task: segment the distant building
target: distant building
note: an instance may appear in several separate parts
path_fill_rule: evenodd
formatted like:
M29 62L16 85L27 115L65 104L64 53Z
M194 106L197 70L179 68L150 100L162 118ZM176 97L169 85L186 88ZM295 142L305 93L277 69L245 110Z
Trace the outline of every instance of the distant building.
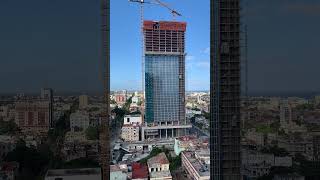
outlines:
M148 167L146 165L139 163L133 163L132 166L132 180L148 180Z
M47 133L49 129L51 124L50 119L50 103L48 100L38 99L24 99L16 101L15 106L15 121L18 126L22 131L23 133L28 134L45 134Z
M79 96L79 108L82 109L87 107L88 105L88 96L86 95L83 95Z
M181 152L181 159L183 168L184 168L190 177L190 179L197 180L210 180L210 155L209 150L207 153L203 154L202 152L198 152L198 155L194 152L191 151Z
M166 156L165 153L161 153L156 156L151 158L147 161L150 180L172 180L172 177L169 168L169 161Z
M281 126L286 126L291 123L292 123L292 109L287 100L283 100L280 105L280 122Z
M53 105L54 101L53 94L53 90L49 88L43 88L41 89L41 93L40 95L41 99L46 100L49 102L49 117L50 127L53 127L54 123L53 125Z
M270 172L271 167L275 166L280 167L291 167L292 165L292 157L287 156L283 157L278 157L273 154L262 153L254 152L256 151L246 150L244 149L242 152L242 163L243 175L244 175L249 178L254 178L261 177L261 176L269 174Z
M121 106L126 103L127 99L127 91L125 90L117 92L116 91L114 99L118 105L122 105Z
M136 124L124 124L121 131L121 138L125 141L139 141L140 127Z
M3 117L1 118L6 119L9 115L9 107L7 106L0 106L0 117Z
M314 152L313 151L314 160L316 161L320 161L320 132L316 132L314 133L313 134L313 150Z
M319 105L320 103L320 95L316 95L318 96L315 96L314 101L315 101L315 105Z
M110 165L110 180L126 180L127 178L127 174L121 170L119 166L117 165Z
M141 98L135 95L136 96L132 97L132 103L139 104L141 102Z
M122 124L142 124L142 118L141 114L137 114L133 115L125 115L124 118L124 123Z
M89 114L85 112L79 111L76 112L71 114L70 117L70 128L72 132L79 131L84 131L89 127L90 123Z
M84 168L82 169L49 169L46 174L45 176L45 180L90 180L101 180L102 178L101 173L101 169L99 168Z

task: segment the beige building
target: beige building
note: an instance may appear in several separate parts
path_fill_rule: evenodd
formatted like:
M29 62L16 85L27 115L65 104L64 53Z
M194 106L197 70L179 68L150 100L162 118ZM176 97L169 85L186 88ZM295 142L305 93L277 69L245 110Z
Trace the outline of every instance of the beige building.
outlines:
M166 156L165 153L161 153L156 156L151 158L147 161L148 169L150 177L150 180L172 180L172 177L169 168L169 161Z
M138 125L134 124L124 124L121 131L121 137L124 141L128 141L130 142L135 141L139 141L139 139L140 127Z
M81 109L82 108L86 108L88 105L88 96L86 95L80 95L79 98L79 108Z
M22 132L26 134L46 134L48 131L50 127L49 116L50 106L50 102L45 100L35 99L27 99L23 100L20 100L15 103L15 121L19 128L21 128Z

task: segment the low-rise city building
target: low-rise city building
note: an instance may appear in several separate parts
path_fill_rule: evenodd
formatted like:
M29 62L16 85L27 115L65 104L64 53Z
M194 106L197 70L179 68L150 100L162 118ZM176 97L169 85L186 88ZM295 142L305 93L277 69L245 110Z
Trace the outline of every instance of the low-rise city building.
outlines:
M201 152L185 151L181 153L181 156L182 166L188 174L189 178L189 179L200 180L209 180L210 178L210 154L208 150L206 153Z
M123 123L124 125L131 124L138 124L138 125L142 124L142 118L141 114L134 114L132 115L126 115L125 114Z
M151 180L171 180L172 178L171 173L169 169L169 161L166 156L165 153L161 153L149 159L148 160L147 162L150 179Z
M110 180L125 180L127 179L127 175L123 170L122 171L118 165L110 165Z
M138 125L134 124L126 124L124 125L123 126L121 132L121 138L125 141L130 141L128 142L135 141L139 141L139 139L140 127Z
M72 132L79 131L84 131L89 127L90 123L89 114L87 112L83 111L78 111L76 112L71 114L70 117L70 128Z

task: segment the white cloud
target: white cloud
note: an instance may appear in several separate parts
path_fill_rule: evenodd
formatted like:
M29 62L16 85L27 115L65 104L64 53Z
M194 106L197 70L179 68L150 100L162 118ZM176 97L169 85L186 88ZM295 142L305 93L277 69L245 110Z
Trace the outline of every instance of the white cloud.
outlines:
M187 61L194 60L196 58L194 56L188 55L187 54L186 59Z
M200 62L196 63L196 66L202 68L210 68L210 62L206 61L204 62Z
M208 47L204 49L203 48L202 53L206 54L210 54L210 47Z

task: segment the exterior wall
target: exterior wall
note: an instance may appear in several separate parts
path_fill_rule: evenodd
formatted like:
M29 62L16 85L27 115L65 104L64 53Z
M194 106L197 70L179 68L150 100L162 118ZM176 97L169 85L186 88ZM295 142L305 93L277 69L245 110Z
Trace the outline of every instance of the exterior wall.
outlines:
M179 78L179 56L171 55L146 55L145 60L146 96L146 121L151 122L155 121L158 122L173 121L177 121L182 120L179 113L180 111L180 106L182 99L180 95Z
M110 180L126 180L127 179L127 175L121 171L114 171L116 172L111 172L110 175Z
M124 138L124 141L139 141L139 134L140 130L139 126L133 125L125 125L122 127L121 136L123 140Z
M141 115L139 116L134 116L126 115L128 116L124 116L124 125L129 124L142 124L142 119Z

